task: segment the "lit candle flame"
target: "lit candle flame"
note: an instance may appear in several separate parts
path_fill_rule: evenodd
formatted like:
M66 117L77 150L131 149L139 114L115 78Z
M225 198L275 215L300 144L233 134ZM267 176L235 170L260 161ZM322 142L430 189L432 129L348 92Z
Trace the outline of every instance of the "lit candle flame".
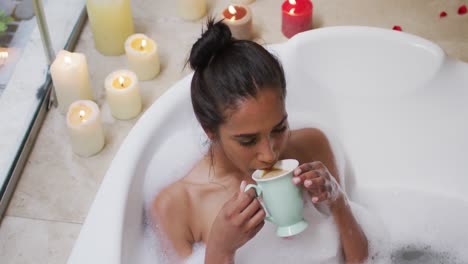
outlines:
M147 44L147 40L146 39L142 39L140 47L141 50L144 50Z
M119 82L122 88L123 86L124 88L125 78L122 76L119 77Z
M232 5L231 4L228 8L229 13L233 16L229 19L232 21L236 20L236 16L237 12L234 6Z
M68 56L64 56L64 62L67 64L71 64L72 62L71 58Z
M0 52L0 59L6 60L6 58L7 60L9 55L8 51L4 51Z
M295 8L292 8L289 12L289 14L294 14Z
M296 5L296 1L294 0L289 0L289 3L292 5Z
M86 112L84 110L80 110L79 113L80 120L83 122L87 120L85 118Z

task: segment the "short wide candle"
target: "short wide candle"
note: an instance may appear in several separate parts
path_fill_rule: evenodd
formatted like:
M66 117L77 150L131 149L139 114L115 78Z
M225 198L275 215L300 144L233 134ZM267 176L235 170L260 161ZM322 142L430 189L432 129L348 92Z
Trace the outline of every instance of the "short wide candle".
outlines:
M235 39L244 40L248 40L252 39L252 17L251 12L249 7L242 5L231 5L227 8L222 11L221 17L226 25L230 28L232 35Z
M310 0L286 0L282 6L282 32L286 37L290 38L296 34L310 29L312 25L312 17L313 5Z
M65 114L68 110L70 104L77 100L83 99L92 100L93 96L90 83L88 67L86 57L80 53L74 53L63 50L60 50L50 68L51 75L55 89L58 102L58 106L60 111Z
M177 10L178 15L184 19L187 20L197 20L205 16L207 8L207 4L206 0L176 0Z
M103 129L100 116L100 112L97 104L92 101L86 100L79 100L70 105L66 118L69 135L73 151L78 155L86 157L91 156L99 152L103 147L105 142Z
M124 53L124 43L129 36L134 33L134 27L130 0L87 0L87 10L91 27L93 34L95 46L98 51L104 55L120 55Z
M134 72L126 70L120 70L109 74L105 80L105 87L107 100L112 114L115 118L125 120L134 118L141 112L142 106L142 101L139 90L138 78Z
M152 79L159 73L160 69L160 62L158 54L158 48L156 43L150 38L143 34L134 34L127 39L125 44L125 48L129 66L131 70L135 72L139 80L148 80Z

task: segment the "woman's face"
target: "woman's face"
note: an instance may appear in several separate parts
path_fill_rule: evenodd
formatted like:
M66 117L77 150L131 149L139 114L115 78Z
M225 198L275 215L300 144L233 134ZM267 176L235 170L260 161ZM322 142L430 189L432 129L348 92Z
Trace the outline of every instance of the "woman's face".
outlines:
M274 165L285 148L289 132L287 116L283 100L277 91L273 89L263 89L258 93L256 98L248 98L239 103L237 108L229 113L227 121L219 127L218 139L228 160L241 171L250 175L254 170L268 168Z

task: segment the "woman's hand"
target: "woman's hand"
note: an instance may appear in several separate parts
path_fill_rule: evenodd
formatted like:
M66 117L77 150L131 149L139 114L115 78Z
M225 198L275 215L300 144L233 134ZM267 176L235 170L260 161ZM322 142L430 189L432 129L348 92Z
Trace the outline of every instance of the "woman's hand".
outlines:
M295 185L302 185L307 190L311 197L313 203L317 203L324 202L328 205L330 205L339 199L345 196L345 195L335 177L331 174L326 166L322 162L318 161L307 163L301 165L294 170L294 176L292 180Z
M226 202L218 214L211 229L207 245L206 259L207 263L222 263L231 262L236 250L242 246L256 235L260 231L264 224L265 212L259 202L256 198L255 191L252 189L246 192L240 191L233 196L230 200ZM244 181L241 186L245 186Z

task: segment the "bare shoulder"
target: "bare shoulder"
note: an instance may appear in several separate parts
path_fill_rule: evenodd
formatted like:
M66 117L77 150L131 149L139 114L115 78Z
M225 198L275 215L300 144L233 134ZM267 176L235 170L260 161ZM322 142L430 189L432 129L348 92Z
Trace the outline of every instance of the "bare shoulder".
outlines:
M190 255L192 250L192 244L194 243L189 221L190 217L190 201L188 193L185 186L181 181L177 181L160 191L153 201L151 208L151 216L153 223L157 226L157 231L171 242L170 245L165 245L166 250L175 250L176 254L179 256L185 257Z
M327 137L324 132L319 129L315 128L302 128L304 129L294 130L291 133L290 143L293 148L309 154L313 156L319 155L320 157L324 154L331 152L331 148Z
M170 216L173 214L175 214L174 211L181 211L186 214L187 210L181 210L184 209L188 209L190 200L185 186L180 180L166 187L158 193L154 200L152 204L152 210L156 213L158 213L158 217Z
M291 135L289 143L290 152L302 163L316 161L321 161L330 171L333 175L337 175L335 159L330 143L327 137L323 131L319 129L315 128L305 128L302 129L291 131Z

